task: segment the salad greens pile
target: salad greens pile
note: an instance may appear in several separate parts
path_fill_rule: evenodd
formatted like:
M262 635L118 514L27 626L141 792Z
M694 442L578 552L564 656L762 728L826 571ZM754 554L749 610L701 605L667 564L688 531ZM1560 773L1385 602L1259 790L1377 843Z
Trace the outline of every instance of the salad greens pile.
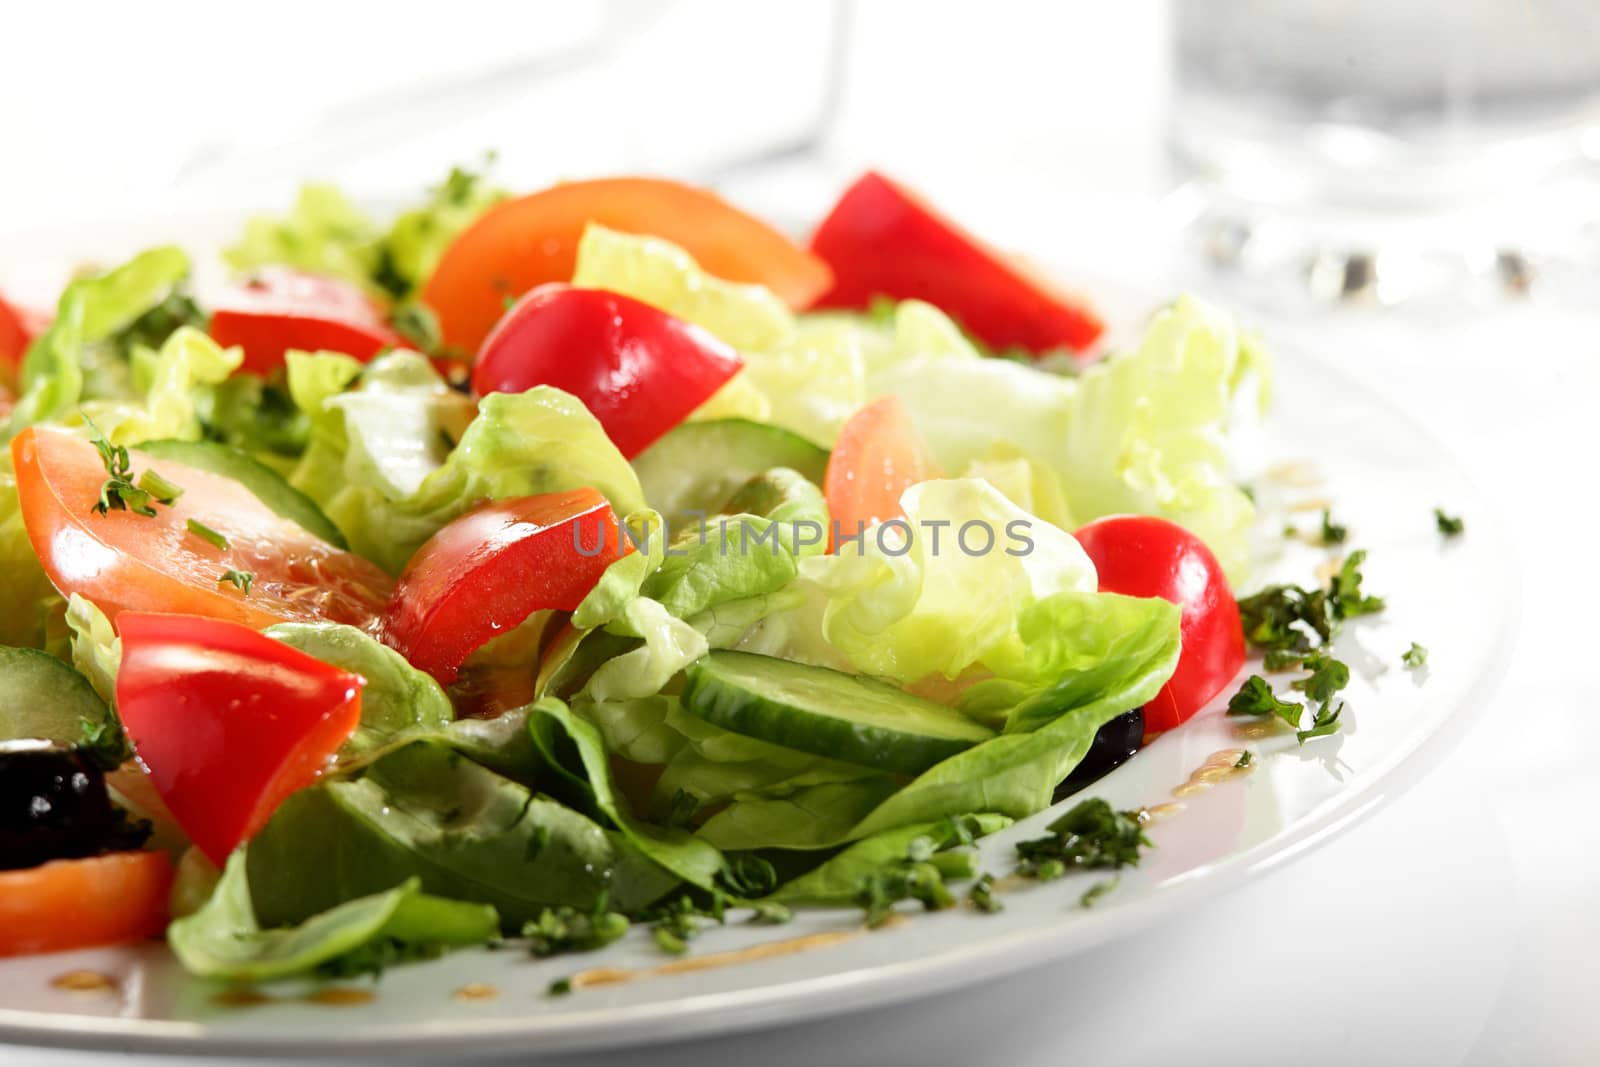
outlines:
M216 442L246 453L350 550L395 576L431 536L482 501L589 488L600 491L636 541L572 613L541 612L477 652L449 690L366 631L329 622L285 622L267 636L365 678L359 726L318 784L291 794L220 872L201 861L181 865L178 898L202 903L170 925L170 946L196 976L243 981L353 973L498 937L527 935L541 953L605 944L633 921L655 924L664 947L682 946L685 919L734 903L860 905L879 917L898 899L942 899L922 868L952 879L977 873L940 855L1045 808L1105 723L1153 698L1180 655L1179 608L1164 600L1099 593L1095 566L1069 530L1105 514L1132 512L1170 518L1201 537L1235 584L1247 575L1253 503L1229 475L1230 422L1268 394L1270 371L1260 347L1217 307L1187 295L1157 313L1128 347L1070 377L984 354L936 307L906 300L878 313L794 312L765 288L713 278L675 244L590 225L580 244L573 284L628 295L705 329L739 352L745 366L686 422L629 462L579 399L550 385L473 400L449 375L418 291L451 238L504 194L459 171L420 204L383 228L330 187L307 187L288 218L253 221L224 258L240 271L280 263L344 279L394 302L394 321L421 351L395 350L364 363L337 351L292 352L276 376L236 373L241 356L207 337L183 250L162 247L66 287L49 330L29 348L3 439L39 423L79 428L114 450L157 441ZM684 698L697 669L740 652L877 679L934 724L925 736L864 723L870 744L895 753L881 765L821 750L804 722L787 745L733 731ZM834 553L804 531L828 524L821 474L842 427L865 403L898 396L945 474L909 488L901 504L915 536L902 550L868 533L857 552ZM45 649L82 675L106 705L114 701L121 642L95 603L53 589L24 529L10 457L0 454L0 644ZM1260 600L1252 638L1304 654L1364 603L1358 588ZM461 716L464 699L519 677L528 697L490 717ZM1073 861L1073 827L1057 825L1030 863ZM957 548L956 531L974 522L1002 536L990 552ZM770 693L743 692L727 715L759 715ZM783 701L803 701L806 675L770 683ZM1136 848L1139 828L1114 823L1119 848ZM695 513L728 520L705 529L684 526ZM949 727L952 753L923 743Z

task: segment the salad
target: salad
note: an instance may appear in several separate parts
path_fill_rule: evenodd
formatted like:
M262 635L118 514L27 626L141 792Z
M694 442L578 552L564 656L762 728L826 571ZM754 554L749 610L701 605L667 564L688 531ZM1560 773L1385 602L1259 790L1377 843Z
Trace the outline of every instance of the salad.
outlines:
M1306 667L1319 730L1338 684L1318 647L1344 616L1374 609L1349 562L1326 590L1277 589L1235 602L1249 568L1253 499L1230 475L1229 430L1267 400L1269 367L1257 344L1216 306L1181 296L1120 351L1105 352L1095 310L1001 255L892 180L866 174L802 245L704 190L655 178L575 181L516 198L461 170L384 226L330 187L307 186L287 217L255 220L223 255L233 282L202 292L188 252L163 246L74 279L51 311L0 307L0 955L162 937L195 976L239 982L357 973L466 946L522 937L538 953L597 947L647 924L665 952L682 952L697 923L732 906L778 922L795 906L862 906L874 922L906 905L998 907L995 879L973 868L971 840L1044 809L1191 716L1237 680L1250 640ZM1024 852L1023 874L1137 861L1138 821L1085 803ZM1297 722L1303 707L1246 685L1233 710Z

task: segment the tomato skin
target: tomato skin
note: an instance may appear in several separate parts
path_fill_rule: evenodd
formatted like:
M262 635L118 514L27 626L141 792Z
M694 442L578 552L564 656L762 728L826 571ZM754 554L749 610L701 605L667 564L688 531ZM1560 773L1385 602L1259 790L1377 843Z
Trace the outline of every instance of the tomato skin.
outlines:
M599 491L586 489L489 502L449 523L419 549L397 582L381 631L383 638L417 667L447 685L454 681L467 657L494 637L514 628L538 610L574 611L610 563L623 556L622 537L615 514Z
M209 334L223 347L240 346L245 351L241 369L267 375L283 365L287 350L342 352L365 362L388 348L404 346L406 342L388 326L381 310L357 288L338 280L280 268L264 268L231 295L222 299L211 315Z
M289 793L313 783L359 722L363 680L238 623L192 616L125 612L116 620L123 653L116 686L116 707L135 750L173 818L201 851L220 867L238 844L255 834Z
M1074 534L1099 571L1099 591L1142 597L1160 597L1180 606L1182 652L1175 672L1156 697L1145 706L1145 729L1153 733L1171 729L1186 721L1234 680L1246 660L1246 647L1237 604L1217 559L1201 540L1180 525L1154 516L1124 515L1099 518Z
M447 248L424 288L423 300L437 313L444 344L466 353L476 352L502 314L507 297L517 297L543 283L571 281L582 231L591 221L624 232L662 237L686 249L707 272L727 280L765 285L794 308L805 308L832 283L828 265L767 224L735 208L707 190L664 179L625 177L563 183L492 207Z
M8 383L15 384L17 372L27 348L49 326L49 316L10 303L0 293L0 386Z
M857 411L842 429L830 457L824 477L824 494L832 522L830 551L837 551L843 538L853 538L859 530L890 519L905 517L899 501L904 491L917 483L941 476L938 467L900 400L892 395L880 398Z
M170 859L165 852L120 852L89 858L52 861L33 868L0 872L0 957L60 951L135 941L159 935L166 926L168 895L173 875Z
M744 365L735 351L707 331L633 298L605 291L550 284L531 291L506 313L485 341L474 364L472 382L476 393L520 392L538 385L552 385L573 394L593 413L625 457L631 459L689 415Z
M962 229L905 188L876 173L868 172L846 191L812 237L811 247L834 271L835 286L817 301L817 307L864 309L876 296L925 300L947 312L987 345L997 349L1020 348L1036 355L1064 347L1080 353L1103 333L1103 321L1085 302L1066 293Z
M223 477L131 450L132 469L137 473L153 468L185 490L172 507L160 506L154 518L114 510L103 516L92 512L107 472L93 445L77 433L59 428L30 427L13 439L11 447L23 520L33 548L58 591L86 595L113 619L123 610L179 612L230 619L258 628L285 621L328 620L369 627L381 612L393 581L370 561L337 549L271 511L240 484ZM231 547L220 550L185 530L191 516L227 536ZM250 594L217 580L230 568L255 575Z

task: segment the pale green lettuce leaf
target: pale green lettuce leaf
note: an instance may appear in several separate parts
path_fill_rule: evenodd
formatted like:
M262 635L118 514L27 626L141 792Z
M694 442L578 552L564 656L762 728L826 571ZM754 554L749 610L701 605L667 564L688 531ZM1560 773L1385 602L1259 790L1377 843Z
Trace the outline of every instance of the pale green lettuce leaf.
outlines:
M932 674L952 680L976 665L1002 675L1023 661L1024 643L1017 629L1018 612L1028 603L1061 591L1094 591L1097 581L1094 565L1071 535L1021 510L991 485L976 478L928 481L907 489L900 503L913 533L902 554L895 554L892 525L868 530L862 551L844 545L839 553L804 561L801 574L828 598L822 621L823 635L859 671L909 684Z
M622 233L590 222L580 241L572 284L584 288L602 289L632 297L704 328L741 352L770 350L784 345L794 334L794 316L777 296L761 286L728 282L709 275L682 248L660 238Z
M608 566L601 577L572 614L571 625L578 630L588 630L605 625L620 617L627 604L640 595L642 585L662 564L666 550L667 534L661 515L654 510L646 509L626 516L622 524L629 542L635 549Z
M619 515L644 510L637 476L581 402L561 390L542 386L517 394L496 393L481 400L476 418L460 430L463 409L420 357L397 353L369 380L359 365L340 355L289 353L289 385L294 398L311 419L310 442L290 482L313 498L345 535L353 550L397 574L420 545L451 520L483 501L593 487L606 496ZM459 440L449 449L446 439L459 428ZM392 427L410 427L398 435Z
M1081 374L1066 421L1059 470L1071 511L1081 522L1116 513L1152 514L1173 520L1199 536L1215 553L1232 583L1240 583L1249 570L1248 532L1255 512L1249 498L1228 476L1227 433L1235 390L1248 375L1266 379L1264 354L1241 334L1230 315L1197 298L1184 296L1154 317L1135 349L1112 357Z
M103 273L74 281L63 290L53 324L31 344L21 367L22 393L6 424L6 440L28 425L61 416L86 399L129 400L135 393L127 353L110 344L113 337L163 302L188 275L190 266L187 256L177 247L162 247L143 252L127 262Z
M235 269L245 273L268 265L281 265L370 287L378 264L381 229L335 186L311 183L303 186L289 214L283 218L260 217L249 220L240 241L223 251L224 259Z
M74 668L88 680L102 700L109 705L114 704L116 683L121 657L121 642L108 618L93 602L75 592L69 598L66 613L66 621L70 631L71 660Z
M361 718L359 726L342 748L342 755L357 755L375 750L395 739L416 732L436 733L445 729L455 718L450 700L434 679L411 666L400 654L353 627L331 623L285 623L268 628L264 633L317 659L361 676L367 682L361 693Z

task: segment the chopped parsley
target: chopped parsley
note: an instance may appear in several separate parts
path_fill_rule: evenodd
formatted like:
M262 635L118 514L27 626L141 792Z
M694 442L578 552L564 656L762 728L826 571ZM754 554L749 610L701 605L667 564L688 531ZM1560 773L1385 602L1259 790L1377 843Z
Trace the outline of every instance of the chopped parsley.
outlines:
M1402 656L1402 661L1406 667L1415 669L1425 666L1428 660L1428 650L1416 642L1412 642L1409 649Z
M148 494L155 502L165 506L172 506L185 490L153 470L146 470L138 478L137 487Z
M1232 766L1237 769L1242 769L1251 766L1254 761L1253 753L1247 749L1242 751L1240 755Z
M149 490L136 485L132 476L130 455L127 448L119 445L114 446L89 422L96 435L91 441L100 456L108 476L91 511L103 516L114 510L124 510L146 517L153 517L157 514L151 503L160 501Z
M1302 711L1301 705L1278 698L1267 681L1259 675L1251 675L1229 701L1227 715L1259 717L1273 715L1291 726L1298 728Z
M547 989L547 996L553 997L569 995L573 992L573 986L570 978L563 978L551 982Z
M1313 590L1290 584L1271 586L1238 602L1246 639L1254 646L1268 651L1303 652L1330 642L1346 619L1382 611L1385 605L1381 598L1363 594L1361 566L1367 556L1364 550L1357 550L1345 559L1326 587Z
M1437 527L1440 533L1446 537L1454 537L1464 533L1464 521L1461 517L1448 515L1443 509L1435 507L1434 514Z
M218 577L218 584L229 583L240 589L243 594L249 596L254 579L254 573L230 569Z
M1307 741L1314 738L1333 734L1338 731L1340 717L1345 705L1341 702L1337 708L1330 709L1329 705L1325 704L1316 712L1312 726L1308 729L1296 731L1297 740L1302 745Z
M993 914L1003 910L1004 905L995 892L993 875L984 872L971 886L967 895L967 900L970 906L981 913Z
M1336 693L1348 685L1350 674L1348 666L1341 661L1334 659L1321 651L1315 651L1306 656L1303 666L1312 673L1291 683L1291 688L1305 692L1309 701L1319 704L1327 704Z
M1345 543L1348 535L1348 528L1344 525L1333 523L1329 509L1323 509L1321 519L1320 540L1323 545L1333 545Z
M1017 873L1042 880L1058 877L1068 868L1089 869L1113 869L1139 863L1141 848L1152 845L1144 832L1137 812L1116 811L1104 799L1092 798L1080 803L1049 825L1049 836L1020 842L1015 846L1021 859Z
M1080 906L1087 908L1094 906L1099 899L1116 888L1120 880L1120 876L1113 876L1093 884L1080 896Z
M752 906L753 910L749 922L755 925L782 925L792 920L793 916L792 910L787 906L779 902L757 901Z
M1281 672L1300 668L1305 658L1303 653L1284 649L1272 649L1265 652L1263 665L1265 670L1272 672Z
M538 918L525 924L521 935L529 940L529 950L534 956L546 957L568 952L598 949L621 938L630 927L628 918L609 909L607 896L603 893L592 909L583 911L567 906L543 909Z
M187 530L222 551L229 550L230 543L226 536L194 518L189 518L186 522Z

